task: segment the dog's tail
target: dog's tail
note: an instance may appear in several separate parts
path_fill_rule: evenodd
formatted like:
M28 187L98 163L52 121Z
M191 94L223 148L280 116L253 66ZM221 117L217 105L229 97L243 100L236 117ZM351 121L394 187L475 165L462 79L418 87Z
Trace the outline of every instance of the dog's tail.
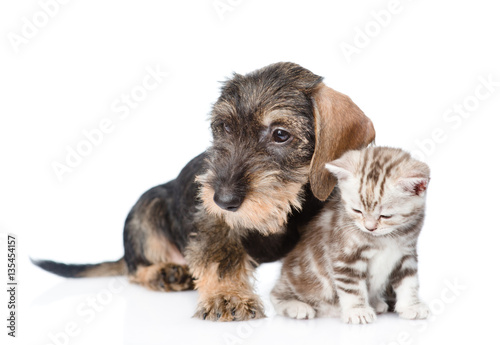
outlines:
M118 259L120 260L109 262L104 262L96 264L67 264L46 260L37 260L31 259L32 263L45 270L60 276L71 278L94 277L116 276L127 275L127 267L124 258Z

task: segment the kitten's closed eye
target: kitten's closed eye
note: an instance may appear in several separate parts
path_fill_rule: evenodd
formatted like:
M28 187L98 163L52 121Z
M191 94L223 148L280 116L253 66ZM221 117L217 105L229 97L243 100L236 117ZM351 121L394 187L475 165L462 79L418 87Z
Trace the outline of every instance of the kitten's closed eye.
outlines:
M362 211L361 211L357 209L355 209L353 208L352 210L357 213L359 214L363 214Z
M380 218L387 219L393 218L392 217L392 215L380 215Z

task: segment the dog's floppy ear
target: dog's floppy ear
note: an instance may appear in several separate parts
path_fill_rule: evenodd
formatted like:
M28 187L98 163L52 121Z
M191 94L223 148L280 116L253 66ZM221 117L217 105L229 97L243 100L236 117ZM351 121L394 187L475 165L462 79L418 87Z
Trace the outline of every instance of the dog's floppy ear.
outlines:
M375 131L371 121L354 103L349 97L330 88L321 82L318 87L313 91L312 95L314 106L315 128L315 150L311 162L309 178L311 189L315 197L322 201L326 200L331 193L336 183L336 178L325 168L325 164L340 157L345 152L349 150L358 149L366 146L374 140L375 136Z

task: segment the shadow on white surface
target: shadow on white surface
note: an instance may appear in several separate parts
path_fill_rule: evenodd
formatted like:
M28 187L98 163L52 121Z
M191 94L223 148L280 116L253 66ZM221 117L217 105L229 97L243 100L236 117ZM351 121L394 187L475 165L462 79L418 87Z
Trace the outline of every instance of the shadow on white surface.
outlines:
M272 343L285 344L324 343L347 344L406 344L415 343L418 336L418 323L401 320L394 314L381 315L373 325L347 325L336 319L292 320L275 314L268 297L280 267L280 263L264 264L258 269L256 287L264 302L268 318L246 322L224 323L209 322L192 318L197 303L197 291L167 293L153 292L129 283L124 277L74 279L65 279L36 296L31 303L21 333L29 328L29 333L22 336L29 344L58 345L81 344L169 344L173 343L194 344L255 344Z

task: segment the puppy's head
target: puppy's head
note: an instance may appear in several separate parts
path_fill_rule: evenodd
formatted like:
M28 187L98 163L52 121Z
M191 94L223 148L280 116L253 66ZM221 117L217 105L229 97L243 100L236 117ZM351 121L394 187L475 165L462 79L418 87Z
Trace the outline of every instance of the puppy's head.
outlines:
M213 145L208 151L207 172L197 178L201 185L200 195L207 212L223 218L230 227L236 228L255 229L265 234L275 233L281 230L286 223L287 217L293 208L300 209L304 187L309 181L314 195L321 200L325 200L334 188L336 181L325 169L325 163L339 157L344 151L364 147L374 139L374 130L371 122L349 98L325 86L322 82L322 78L294 63L276 63L243 76L236 74L223 85L221 95L213 107L211 122Z

